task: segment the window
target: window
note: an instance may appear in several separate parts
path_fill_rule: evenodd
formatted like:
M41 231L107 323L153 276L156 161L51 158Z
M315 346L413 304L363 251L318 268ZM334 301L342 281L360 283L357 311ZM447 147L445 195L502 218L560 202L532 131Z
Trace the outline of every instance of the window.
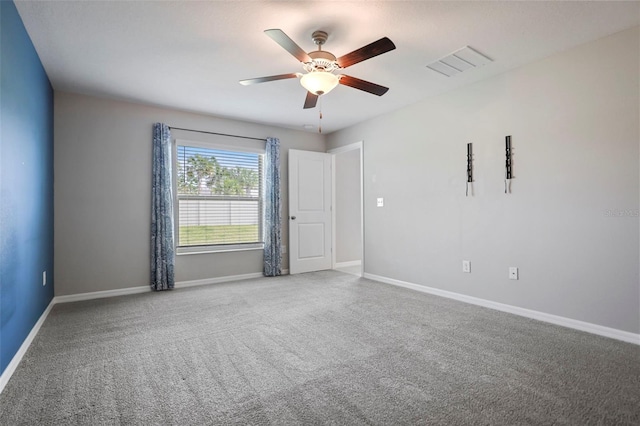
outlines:
M177 146L176 165L178 230L177 235L178 247L186 251L190 251L261 247L263 240L262 234L263 196L263 153L235 151L209 146L191 146L179 140Z

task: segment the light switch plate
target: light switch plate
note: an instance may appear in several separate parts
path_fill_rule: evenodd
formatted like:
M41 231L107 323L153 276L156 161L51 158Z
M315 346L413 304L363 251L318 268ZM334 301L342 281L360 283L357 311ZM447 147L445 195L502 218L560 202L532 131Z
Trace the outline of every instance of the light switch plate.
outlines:
M512 280L518 280L518 268L516 267L509 267L509 279Z

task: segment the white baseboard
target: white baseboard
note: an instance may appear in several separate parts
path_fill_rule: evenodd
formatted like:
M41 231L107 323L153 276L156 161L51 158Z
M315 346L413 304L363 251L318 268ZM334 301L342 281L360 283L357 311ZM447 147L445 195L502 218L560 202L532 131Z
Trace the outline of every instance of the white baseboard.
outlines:
M577 320L514 306L466 295L407 282L368 273L365 273L363 277L376 281L410 289L421 292L456 300L513 314L578 330L635 344L640 346L640 334L637 334Z
M219 277L214 278L210 278L195 280L181 281L175 283L175 288L186 288L196 286L214 284L237 281L265 277L261 271L257 273L253 273ZM282 275L289 275L289 270L284 268L282 271Z
M36 323L6 368L0 377L0 395L19 364L36 336L51 310L56 303L54 297Z
M69 295L57 296L54 299L54 303L63 303L96 299L135 294L148 292L151 291L150 286L138 286L136 287L131 287L127 288L93 292L73 294Z
M264 276L262 272L254 273L220 277L185 281L175 282L175 288L184 288L203 285L215 284L250 279L259 278Z
M143 293L152 291L150 286L139 286L127 288L92 292L58 296L54 297L52 304L63 303L96 299ZM183 288L195 286L220 283L243 280L263 277L263 273L254 273L203 279L175 282L175 288ZM283 275L287 275L289 272L288 268L281 271Z
M338 262L335 263L334 268L340 268L356 266L361 266L362 262L359 260L355 260L357 261Z

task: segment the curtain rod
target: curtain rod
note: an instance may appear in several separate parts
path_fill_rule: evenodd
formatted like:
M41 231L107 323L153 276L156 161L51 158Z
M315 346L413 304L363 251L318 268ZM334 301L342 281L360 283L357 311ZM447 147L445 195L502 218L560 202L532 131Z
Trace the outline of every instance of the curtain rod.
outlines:
M239 138L255 140L264 141L267 139L251 137L236 135L228 134L213 132L197 130L191 129L181 128L169 126L169 129L176 130L180 130L199 133L216 135L223 136Z

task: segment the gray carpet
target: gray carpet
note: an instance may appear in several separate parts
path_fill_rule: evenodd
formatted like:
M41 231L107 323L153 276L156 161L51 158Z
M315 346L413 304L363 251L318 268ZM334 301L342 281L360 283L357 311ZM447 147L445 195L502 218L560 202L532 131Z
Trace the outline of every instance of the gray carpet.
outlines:
M640 347L417 292L378 283L333 271L246 281L106 299L56 305L0 398L0 425L83 425L352 424L514 425L529 424L640 424Z

